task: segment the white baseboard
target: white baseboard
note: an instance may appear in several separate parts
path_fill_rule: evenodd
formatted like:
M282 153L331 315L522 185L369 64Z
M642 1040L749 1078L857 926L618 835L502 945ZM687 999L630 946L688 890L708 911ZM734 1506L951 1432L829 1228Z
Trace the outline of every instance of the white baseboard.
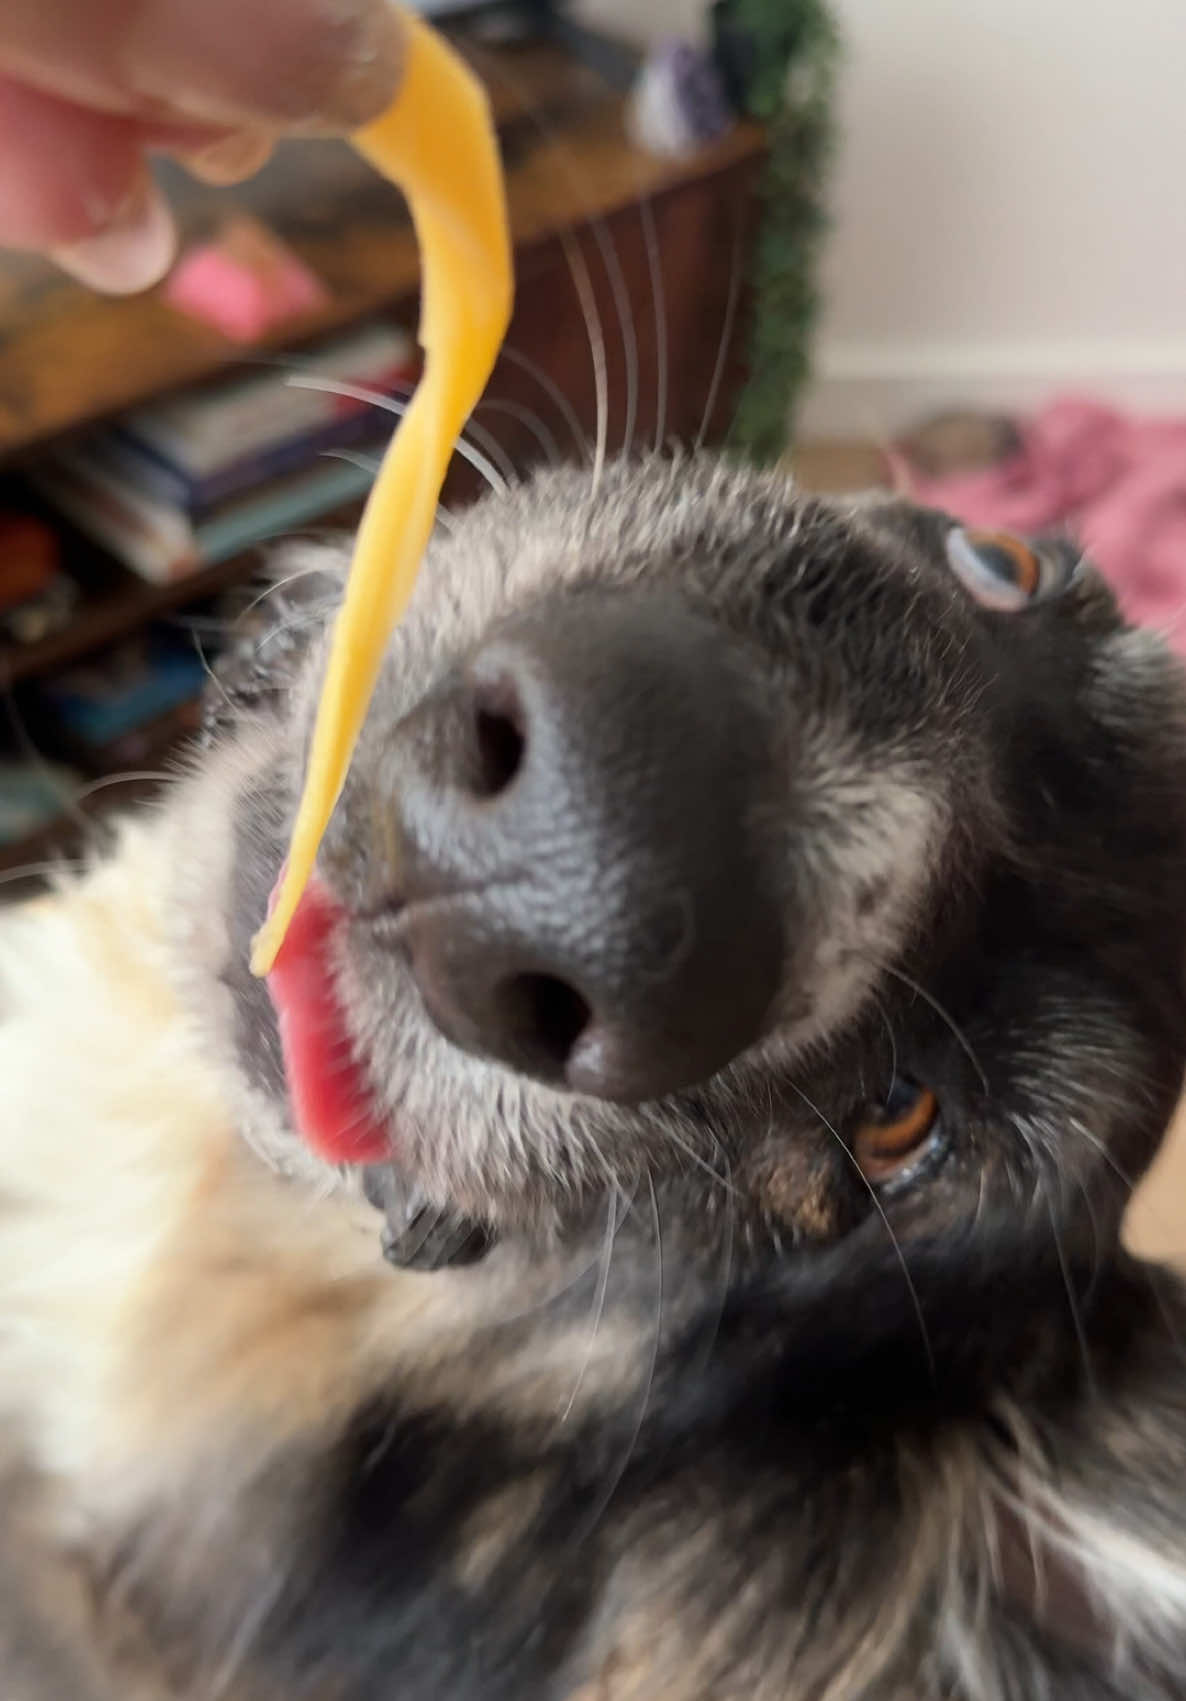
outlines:
M854 437L882 441L929 414L948 407L1011 411L1028 410L1058 395L1079 394L1143 412L1186 414L1186 340L1011 343L921 343L916 345L832 342L824 339L815 353L815 376L800 409L798 428L803 438Z

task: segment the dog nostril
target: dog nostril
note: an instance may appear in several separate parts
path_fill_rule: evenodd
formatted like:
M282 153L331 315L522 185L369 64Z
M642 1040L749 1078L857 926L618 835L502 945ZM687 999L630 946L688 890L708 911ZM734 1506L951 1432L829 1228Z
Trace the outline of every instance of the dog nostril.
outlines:
M474 727L478 759L478 767L475 790L481 798L494 798L506 790L516 777L523 759L525 747L521 707L512 689L506 683L495 683L482 687L474 699Z
M508 979L499 989L508 1025L522 1048L530 1054L534 1065L550 1075L562 1073L578 1041L588 1025L592 1015L590 1007L580 993L556 976L540 973L523 973Z
M484 797L495 797L508 788L518 771L524 751L524 739L510 718L479 708L476 714L476 729L480 768L479 792Z

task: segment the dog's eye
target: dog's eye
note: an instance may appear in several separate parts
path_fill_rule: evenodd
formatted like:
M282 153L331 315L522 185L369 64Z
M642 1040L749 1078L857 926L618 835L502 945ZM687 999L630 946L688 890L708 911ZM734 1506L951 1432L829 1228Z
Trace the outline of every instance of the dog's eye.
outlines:
M906 1078L897 1077L883 1102L869 1107L852 1140L853 1155L863 1175L872 1183L888 1181L915 1162L938 1134L939 1110L936 1094Z
M947 534L946 549L949 563L956 576L981 606L999 612L1014 612L1026 606L1057 586L1058 568L1023 541L1009 534L956 527Z

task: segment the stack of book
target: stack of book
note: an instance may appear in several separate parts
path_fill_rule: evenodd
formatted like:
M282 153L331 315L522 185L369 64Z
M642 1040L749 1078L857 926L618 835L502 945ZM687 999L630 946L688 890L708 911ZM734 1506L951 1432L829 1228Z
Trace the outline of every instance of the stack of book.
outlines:
M55 528L23 507L0 496L0 656L4 647L34 644L68 624L78 599L78 586L62 569L59 541Z
M378 322L322 345L314 354L230 378L136 410L40 458L28 475L42 496L81 531L146 580L161 584L228 558L257 543L295 528L365 495L394 423L390 412L343 391L363 389L402 400L416 378L416 346L406 331Z
M145 765L197 728L206 676L201 652L190 634L165 627L150 627L130 639L36 685L27 695L24 707L31 736L38 749L86 774L103 775L118 769Z

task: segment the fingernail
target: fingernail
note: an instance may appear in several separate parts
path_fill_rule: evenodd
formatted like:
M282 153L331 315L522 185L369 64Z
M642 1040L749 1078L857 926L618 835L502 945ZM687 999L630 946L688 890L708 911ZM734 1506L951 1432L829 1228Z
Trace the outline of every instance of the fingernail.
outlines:
M378 116L394 99L402 71L405 52L404 27L397 8L386 0L372 0L360 7L355 0L348 0L348 8L341 12L342 51L339 72L312 117L335 129L352 130Z
M211 185L227 185L237 183L253 175L266 163L271 151L271 144L268 138L253 132L243 131L230 135L198 152L184 156L184 164L194 176Z
M147 174L116 214L97 235L54 251L52 257L59 266L93 289L106 294L131 294L147 289L160 280L170 268L176 249L176 231L169 207L152 179Z

